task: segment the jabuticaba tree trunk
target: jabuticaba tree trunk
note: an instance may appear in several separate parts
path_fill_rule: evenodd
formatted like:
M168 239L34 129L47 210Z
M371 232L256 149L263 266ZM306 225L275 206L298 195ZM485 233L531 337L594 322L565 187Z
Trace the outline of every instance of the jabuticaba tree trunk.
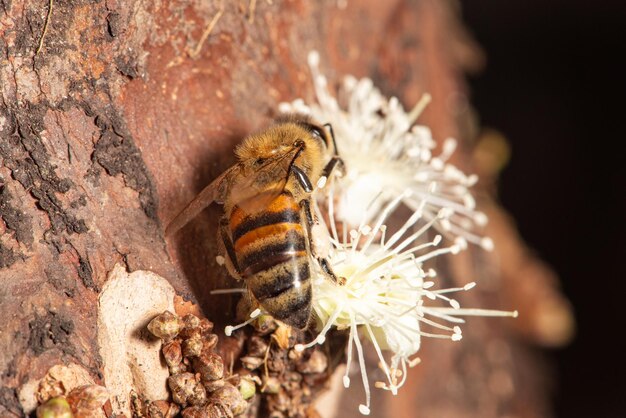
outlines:
M471 171L471 134L463 72L480 64L480 54L460 25L452 3L435 0L353 1L194 1L110 0L52 1L0 0L0 288L0 416L20 416L24 414L18 395L26 382L41 378L53 365L73 363L81 365L95 382L103 385L103 361L97 346L97 305L99 294L116 263L130 271L148 270L168 279L179 295L200 305L205 315L218 324L233 322L235 297L210 297L210 290L233 286L225 271L215 263L217 208L209 209L166 243L162 227L206 184L235 161L231 150L242 137L273 119L279 102L299 97L312 98L312 85L305 61L309 50L320 50L323 71L335 82L344 74L370 77L386 92L411 105L426 91L435 98L423 118L439 140L454 135L464 144L456 162ZM513 326L501 320L474 320L467 328L464 341L451 347L436 342L422 354L423 361L400 396L388 399L388 416L546 416L546 393L541 371L524 345L529 341L540 342L529 319ZM539 309L525 300L533 297L533 290L522 292L496 268L484 269L484 265L497 265L474 249L463 264L449 270L448 279L462 281L487 271L492 279L487 291L475 295L467 304L484 307ZM498 225L504 243L512 241L521 261L525 254L513 231ZM557 292L537 274L537 286L559 303ZM357 407L349 406L349 415L356 415ZM143 298L142 294L127 294L127 298Z

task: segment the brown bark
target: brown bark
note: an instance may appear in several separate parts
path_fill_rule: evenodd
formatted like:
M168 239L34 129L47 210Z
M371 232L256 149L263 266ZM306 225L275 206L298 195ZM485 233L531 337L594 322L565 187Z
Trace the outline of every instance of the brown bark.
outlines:
M116 264L121 263L130 271L149 270L168 279L180 295L199 304L218 329L234 320L236 297L210 297L210 290L233 285L216 261L215 225L220 209L206 211L166 244L162 226L197 192L233 162L232 148L244 135L272 120L280 101L312 96L312 86L305 63L308 50L321 50L322 68L332 81L345 74L371 77L388 95L397 95L409 106L426 90L436 99L423 116L439 140L453 135L463 141L465 154L458 161L465 168L471 167L468 124L471 114L463 81L463 72L480 66L481 56L461 28L450 4L433 0L349 1L343 10L335 2L275 1L52 1L0 0L0 215L0 382L0 415L22 415L17 392L29 380L42 378L53 365L71 362L82 366L96 383L104 384L96 332L98 294ZM422 355L424 362L410 379L414 384L389 403L389 416L546 416L546 398L540 370L510 325L501 320L472 320L464 341L452 348L434 343ZM503 273L490 269L495 284L465 304L483 307L521 308L532 295L507 299L507 305L497 306L501 289L515 289L507 260L501 258ZM475 265L494 266L474 249L470 258L450 271L449 280L482 279ZM493 390L501 381L512 382L504 396ZM516 237L507 230L495 245ZM539 273L537 282L540 289L550 289ZM487 335L498 344L485 348Z

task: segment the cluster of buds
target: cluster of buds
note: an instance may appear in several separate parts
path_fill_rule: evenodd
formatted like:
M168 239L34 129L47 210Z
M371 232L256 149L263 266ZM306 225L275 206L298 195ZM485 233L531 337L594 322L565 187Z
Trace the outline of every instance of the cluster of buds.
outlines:
M153 319L148 325L148 330L163 341L162 354L170 372L168 383L173 402L162 401L154 402L138 402L134 409L136 415L148 418L172 418L180 412L184 418L201 418L234 417L245 413L248 408L249 384L237 376L225 376L224 364L221 356L214 351L218 341L217 335L212 333L213 325L209 320L188 314L181 318L167 310Z
M105 387L97 385L85 385L72 390L66 395L55 396L43 401L36 411L37 418L94 418L104 416L103 406L109 399L109 395Z
M326 381L329 375L328 359L325 353L319 347L313 350L299 351L295 349L299 342L306 338L302 332L274 320L271 316L264 314L259 314L251 324L254 328L254 332L247 339L244 354L240 359L244 369L240 374L249 373L246 378L259 384L261 393L263 394L261 408L266 415L273 418L310 416L316 388L320 388L320 383Z

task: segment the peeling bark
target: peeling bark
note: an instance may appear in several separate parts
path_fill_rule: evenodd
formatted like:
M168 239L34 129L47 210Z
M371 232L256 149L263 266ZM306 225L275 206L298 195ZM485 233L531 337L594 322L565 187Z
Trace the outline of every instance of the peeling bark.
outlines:
M106 384L97 342L97 299L111 271L118 262L131 271L148 270L168 279L179 295L200 305L218 329L234 320L236 297L210 297L211 289L232 287L232 282L215 262L218 209L207 210L167 244L161 228L187 201L233 162L232 147L246 134L263 126L274 116L279 102L313 95L305 62L309 49L321 50L323 70L333 81L345 74L372 77L385 91L411 105L426 90L436 99L423 116L439 140L454 135L465 145L458 164L470 168L471 114L463 81L463 71L481 67L482 57L463 31L449 3L431 0L349 1L345 10L337 2L275 1L188 1L108 0L54 1L50 12L46 1L0 0L0 256L0 415L21 416L24 412L16 393L26 382L42 378L53 365L72 362L85 369L97 384ZM421 416L547 416L544 384L536 381L538 366L507 324L474 320L475 334L453 348L434 347L421 355L431 366L421 367L410 380L416 383L389 402L388 416L414 416L414 411L422 411ZM487 338L500 343L508 354L496 367L513 384L514 393L494 394ZM480 282L480 266L495 265L474 252L464 265L450 270L449 280L466 280L469 272ZM498 308L499 290L511 284L504 281L467 304ZM228 339L221 339L224 358L228 358ZM484 371L479 380L472 366ZM552 287L539 278L538 286ZM523 404L514 399L533 400Z

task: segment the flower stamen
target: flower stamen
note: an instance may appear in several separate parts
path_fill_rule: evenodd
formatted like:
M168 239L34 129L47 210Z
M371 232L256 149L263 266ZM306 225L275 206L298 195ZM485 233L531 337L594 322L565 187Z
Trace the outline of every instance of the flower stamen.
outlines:
M262 313L261 309L257 308L250 313L250 318L244 322L239 324L235 326L231 326L231 325L226 326L224 331L226 336L231 336L233 332L249 324L255 320Z

